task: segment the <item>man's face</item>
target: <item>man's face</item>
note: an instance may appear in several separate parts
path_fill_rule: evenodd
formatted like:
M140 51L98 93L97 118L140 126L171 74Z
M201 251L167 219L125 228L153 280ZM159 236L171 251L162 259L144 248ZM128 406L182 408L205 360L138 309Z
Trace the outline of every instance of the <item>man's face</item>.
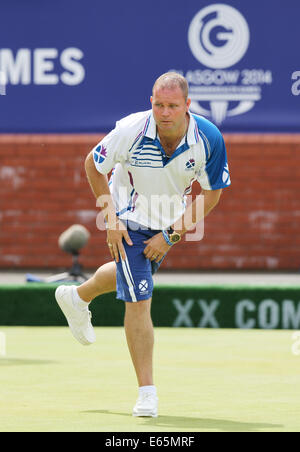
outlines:
M154 89L153 96L151 97L152 109L154 118L158 127L162 132L175 133L178 129L182 128L185 123L185 117L190 105L191 100L189 99L186 101L180 88L178 87L170 88L158 87Z

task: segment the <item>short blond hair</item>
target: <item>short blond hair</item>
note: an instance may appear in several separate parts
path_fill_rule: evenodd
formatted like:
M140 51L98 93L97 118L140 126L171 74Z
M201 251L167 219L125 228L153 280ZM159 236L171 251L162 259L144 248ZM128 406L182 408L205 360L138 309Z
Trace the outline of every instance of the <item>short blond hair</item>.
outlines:
M188 83L186 79L181 75L175 72L168 72L161 75L161 76L157 78L153 86L152 92L153 94L156 87L160 86L158 87L171 89L175 87L179 87L181 90L186 101L188 97Z

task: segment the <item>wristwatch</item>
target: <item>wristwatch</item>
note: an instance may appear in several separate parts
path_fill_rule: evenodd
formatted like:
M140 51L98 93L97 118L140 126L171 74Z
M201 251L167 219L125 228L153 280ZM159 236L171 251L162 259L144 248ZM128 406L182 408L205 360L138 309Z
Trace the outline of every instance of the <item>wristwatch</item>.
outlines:
M181 234L175 231L174 231L172 227L171 227L167 230L168 236L168 237L171 243L174 244L180 241L181 239Z

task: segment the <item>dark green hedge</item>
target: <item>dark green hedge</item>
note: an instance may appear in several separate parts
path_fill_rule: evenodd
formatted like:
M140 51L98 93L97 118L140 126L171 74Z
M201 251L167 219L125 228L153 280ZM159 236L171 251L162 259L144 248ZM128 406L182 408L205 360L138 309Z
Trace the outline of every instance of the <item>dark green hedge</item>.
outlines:
M300 287L264 287L230 286L156 286L153 296L152 312L154 326L226 328L299 329L300 329ZM51 284L28 283L21 285L0 285L0 325L57 326L66 324L64 317L57 305L54 296L57 285ZM115 299L115 292L96 298L91 305L94 326L123 326L124 308L124 303Z

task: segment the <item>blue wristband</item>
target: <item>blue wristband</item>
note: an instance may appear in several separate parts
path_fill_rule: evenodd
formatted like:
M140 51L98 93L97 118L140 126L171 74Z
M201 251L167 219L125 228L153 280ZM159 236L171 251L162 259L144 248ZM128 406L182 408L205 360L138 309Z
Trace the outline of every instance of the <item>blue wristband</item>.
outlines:
M169 237L167 231L163 230L162 232L165 240L166 242L169 246L173 246L173 244L169 239Z

